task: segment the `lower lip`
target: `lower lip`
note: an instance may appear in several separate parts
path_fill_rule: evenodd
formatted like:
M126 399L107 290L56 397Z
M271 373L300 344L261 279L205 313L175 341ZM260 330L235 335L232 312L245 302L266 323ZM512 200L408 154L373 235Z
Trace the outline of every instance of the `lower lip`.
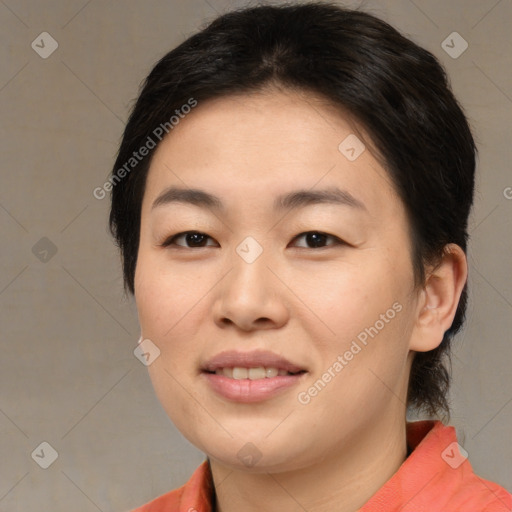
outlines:
M284 390L296 385L307 372L295 375L287 375L253 380L247 379L234 379L212 373L203 372L202 374L207 380L212 389L216 392L229 400L244 403L250 403L262 401L271 398L275 396Z

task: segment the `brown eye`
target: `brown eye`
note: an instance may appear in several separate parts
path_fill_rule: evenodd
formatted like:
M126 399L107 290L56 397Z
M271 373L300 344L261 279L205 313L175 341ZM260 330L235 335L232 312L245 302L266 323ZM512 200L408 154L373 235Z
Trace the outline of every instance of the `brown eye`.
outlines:
M206 247L208 239L213 240L213 239L204 233L199 232L195 231L188 231L186 232L178 233L165 241L162 245L163 247L176 246L188 248L197 248ZM177 243L178 240L184 240L184 243Z
M300 234L293 240L297 240L303 237L307 245L299 245L299 247L312 248L320 248L332 245L338 245L343 243L343 241L336 237L322 232L315 231L311 231ZM334 240L334 244L327 244L328 240Z

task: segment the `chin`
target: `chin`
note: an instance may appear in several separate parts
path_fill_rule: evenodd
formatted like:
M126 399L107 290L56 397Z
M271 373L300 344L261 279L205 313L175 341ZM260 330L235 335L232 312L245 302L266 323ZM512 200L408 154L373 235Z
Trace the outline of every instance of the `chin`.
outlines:
M217 438L212 437L211 432L205 434L199 438L194 436L186 437L191 443L218 463L236 471L243 471L251 473L277 473L300 469L316 462L319 456L317 452L309 454L304 452L304 445L296 441L302 437L287 435L287 439L280 439L276 437L271 440L267 433L273 429L265 429L265 433L251 436L247 435L242 438L238 436L231 438L224 433Z

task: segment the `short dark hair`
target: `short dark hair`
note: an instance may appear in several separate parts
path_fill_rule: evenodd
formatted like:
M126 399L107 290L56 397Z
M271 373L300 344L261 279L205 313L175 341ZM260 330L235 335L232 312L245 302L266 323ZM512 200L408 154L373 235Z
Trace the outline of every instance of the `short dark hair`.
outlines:
M463 110L452 93L444 69L433 55L402 35L387 23L367 13L324 2L299 4L266 5L234 10L220 16L164 56L155 66L145 80L127 123L112 173L119 179L119 171L147 141L155 139L155 127L163 126L170 132L169 119L192 98L200 104L205 100L237 93L248 94L272 85L311 93L324 98L352 116L367 133L405 206L410 224L415 286L424 284L426 266L438 262L448 243L456 243L466 252L468 218L473 200L476 147ZM467 299L466 282L452 324L435 350L415 353L410 375L407 406L433 416L449 412L447 395L450 383L449 360L451 339L463 324ZM153 149L112 186L110 229L121 251L125 287L133 294L140 231L141 205Z

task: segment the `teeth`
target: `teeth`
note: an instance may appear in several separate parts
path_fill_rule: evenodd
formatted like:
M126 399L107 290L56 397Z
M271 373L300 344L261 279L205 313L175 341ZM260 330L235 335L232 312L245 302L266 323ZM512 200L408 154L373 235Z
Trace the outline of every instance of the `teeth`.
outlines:
M266 377L270 378L274 377L278 375L278 369L276 368L267 368L265 369L266 375Z
M232 378L236 380L247 379L248 377L248 368L234 367L232 373Z
M236 367L227 367L225 368L220 368L216 369L215 374L220 375L237 380L247 379L254 380L279 376L291 375L287 370L270 367L256 367L252 368Z
M264 367L258 367L256 368L250 368L248 371L248 378L251 380L262 379L266 377L266 371Z
M233 368L222 368L224 376L231 378L233 378Z

